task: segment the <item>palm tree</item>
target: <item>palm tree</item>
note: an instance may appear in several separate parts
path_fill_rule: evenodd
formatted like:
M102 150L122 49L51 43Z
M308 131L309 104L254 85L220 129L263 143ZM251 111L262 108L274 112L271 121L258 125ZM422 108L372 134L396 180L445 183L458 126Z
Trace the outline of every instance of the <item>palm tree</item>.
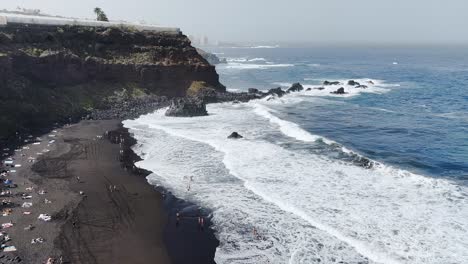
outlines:
M98 7L97 6L94 10L94 14L95 13L97 17L96 19L99 21L109 21L106 15L102 9Z

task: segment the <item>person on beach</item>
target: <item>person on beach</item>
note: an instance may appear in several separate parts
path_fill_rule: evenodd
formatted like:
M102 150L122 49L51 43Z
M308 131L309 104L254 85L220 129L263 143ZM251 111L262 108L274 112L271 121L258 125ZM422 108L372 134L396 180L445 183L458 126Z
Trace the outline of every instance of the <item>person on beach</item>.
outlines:
M176 227L178 227L180 223L180 214L178 213L176 213Z
M258 234L256 229L254 226L253 230L253 234L254 238L258 239L256 238L258 238Z

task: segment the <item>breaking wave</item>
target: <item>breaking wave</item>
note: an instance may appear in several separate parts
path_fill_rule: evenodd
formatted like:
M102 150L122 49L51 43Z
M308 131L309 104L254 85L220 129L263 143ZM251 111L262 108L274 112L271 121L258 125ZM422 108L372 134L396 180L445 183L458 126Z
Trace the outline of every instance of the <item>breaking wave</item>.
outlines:
M464 263L468 261L468 222L468 189L442 179L434 179L382 164L377 163L371 168L358 166L345 160L331 158L323 153L339 150L350 155L359 155L329 139L307 132L296 123L279 118L277 114L282 104L286 107L297 102L286 99L275 102L260 100L242 104L213 104L208 106L209 117L179 118L166 117L163 110L124 123L139 141L134 150L144 159L136 165L154 172L147 179L152 185L161 184L181 198L190 200L213 210L213 220L220 244L215 259L219 263L453 263ZM301 141L305 148L295 149L282 144L293 140ZM245 139L231 141L225 137L234 131L241 133ZM311 97L305 91L285 96L307 99ZM312 149L321 149L320 152L309 151L307 145ZM259 234L254 236L253 229Z

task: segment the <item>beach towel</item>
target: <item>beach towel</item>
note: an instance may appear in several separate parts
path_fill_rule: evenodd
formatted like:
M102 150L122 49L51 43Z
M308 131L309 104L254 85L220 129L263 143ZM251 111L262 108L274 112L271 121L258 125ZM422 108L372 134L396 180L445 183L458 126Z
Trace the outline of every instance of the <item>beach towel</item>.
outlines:
M13 252L17 250L15 246L7 246L9 247L5 247L3 251L6 252Z
M2 226L3 229L13 227L13 223L3 223Z
M25 202L22 204L22 208L28 208L32 207L33 204L30 202Z
M38 218L40 220L47 221L45 222L51 221L51 216L46 214L40 214Z

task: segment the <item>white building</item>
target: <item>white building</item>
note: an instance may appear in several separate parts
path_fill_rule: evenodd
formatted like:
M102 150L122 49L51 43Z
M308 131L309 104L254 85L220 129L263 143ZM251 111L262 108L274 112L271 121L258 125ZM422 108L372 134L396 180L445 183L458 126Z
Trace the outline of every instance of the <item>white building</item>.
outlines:
M107 27L126 28L130 27L134 29L142 31L165 32L177 34L181 33L180 28L164 27L153 25L147 25L135 23L119 22L110 22L90 20L85 19L63 18L59 17L39 16L30 15L22 14L18 14L4 13L0 12L0 26L4 26L18 24L38 25L49 26L78 26L101 27Z

